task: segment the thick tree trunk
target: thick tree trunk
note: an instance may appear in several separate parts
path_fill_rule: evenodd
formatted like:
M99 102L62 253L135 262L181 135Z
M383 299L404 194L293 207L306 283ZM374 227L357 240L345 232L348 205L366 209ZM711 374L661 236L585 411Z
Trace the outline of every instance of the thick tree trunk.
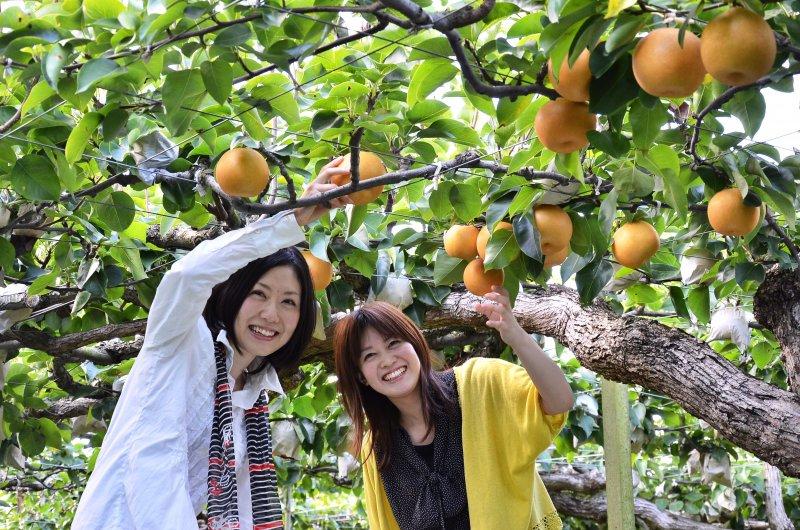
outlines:
M795 527L789 518L785 510L783 500L780 471L776 467L764 462L765 477L766 485L765 500L767 517L771 530L795 530Z
M719 530L722 526L706 523L667 511L662 511L654 503L637 497L634 501L634 511L637 518L645 522L648 528L655 530ZM577 496L564 492L556 492L551 494L551 498L558 512L563 516L570 516L597 521L606 521L607 501L605 495L601 493L588 497ZM766 529L770 527L766 524L760 521L747 521L746 528L752 529Z
M800 477L800 397L747 375L719 355L704 343L684 332L647 319L618 316L603 303L597 302L584 308L580 305L577 291L560 286L552 286L546 289L536 288L519 294L514 313L526 331L551 336L572 350L582 365L612 380L639 385L671 397L693 415L706 421L728 440L778 467L789 476ZM483 328L482 319L470 309L477 298L469 294L454 292L445 301L443 306L427 313L426 327Z
M770 330L781 344L783 366L791 389L800 396L800 274L797 270L773 269L768 272L764 281L759 287L753 299L754 314L759 323Z

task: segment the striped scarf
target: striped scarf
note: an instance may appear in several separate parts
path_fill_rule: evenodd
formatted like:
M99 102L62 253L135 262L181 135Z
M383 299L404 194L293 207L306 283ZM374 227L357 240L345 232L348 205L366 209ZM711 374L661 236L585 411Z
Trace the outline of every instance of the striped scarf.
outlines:
M220 342L215 342L215 354L217 374L213 421L209 454L208 483L208 529L213 530L232 530L240 528L237 500L236 467L233 437L231 393L226 366L226 347ZM245 411L246 432L253 520L253 530L283 529L282 512L277 490L277 481L273 459L268 406L266 391L262 391L253 407Z

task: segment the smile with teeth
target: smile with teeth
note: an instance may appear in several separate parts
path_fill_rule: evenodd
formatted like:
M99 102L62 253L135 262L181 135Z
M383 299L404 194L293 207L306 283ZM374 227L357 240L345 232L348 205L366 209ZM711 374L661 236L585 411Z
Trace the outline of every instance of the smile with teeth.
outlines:
M267 338L271 338L277 335L277 331L271 330L257 326L251 325L249 329L258 335Z
M383 381L392 382L397 379L405 373L408 367L401 367L387 374L382 377Z

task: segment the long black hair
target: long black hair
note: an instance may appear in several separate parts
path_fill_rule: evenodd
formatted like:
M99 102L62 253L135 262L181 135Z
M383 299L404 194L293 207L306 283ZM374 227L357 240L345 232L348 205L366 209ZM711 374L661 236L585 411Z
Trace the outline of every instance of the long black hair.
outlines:
M299 250L294 247L288 247L272 254L252 261L234 273L225 281L215 286L203 312L203 316L215 340L220 330L225 329L228 337L233 346L240 348L235 332L234 322L242 305L256 283L268 270L280 266L290 266L295 273L300 285L299 321L294 333L286 344L267 357L263 357L262 362L249 373L255 373L264 369L269 362L278 371L294 368L299 364L300 356L310 341L316 324L316 305L313 285L307 264Z

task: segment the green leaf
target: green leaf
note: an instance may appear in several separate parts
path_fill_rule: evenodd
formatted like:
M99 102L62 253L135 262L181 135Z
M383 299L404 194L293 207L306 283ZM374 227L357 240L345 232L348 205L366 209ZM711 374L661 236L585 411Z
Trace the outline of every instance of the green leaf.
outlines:
M687 188L680 176L673 177L664 177L664 196L665 202L674 208L679 213L683 215L688 214L688 205Z
M744 262L736 265L735 268L735 279L737 284L741 286L747 281L754 281L759 284L764 281L765 275L765 270L763 265L759 263Z
M492 233L486 248L485 268L489 269L502 269L506 267L519 256L520 249L511 230L497 230Z
M507 32L507 38L513 38L526 37L530 35L539 33L543 30L542 21L545 16L541 13L533 13L528 15L527 15L515 22Z
M85 63L78 72L76 93L81 93L86 91L100 81L123 73L127 70L112 60L103 58L89 60Z
M178 136L186 132L196 112L188 109L197 109L205 96L206 92L201 73L197 68L188 70L174 71L167 73L162 90L162 96L166 114L165 124L173 135Z
M386 250L379 250L377 259L375 272L371 278L371 284L372 292L376 295L382 292L387 281L391 265L391 260Z
M632 165L627 165L615 170L611 177L614 185L621 193L625 193L629 198L636 197L642 197L650 195L653 191L654 187L654 180L652 176L644 172L637 169Z
M204 85L209 93L215 100L221 104L225 104L232 89L233 75L233 71L229 63L219 58L213 61L206 61L201 64L200 69Z
M630 142L626 137L619 133L609 130L605 131L588 131L587 136L593 149L598 149L615 158L621 157L627 154L630 149Z
M674 149L666 145L655 145L636 160L643 166L666 181L668 179L672 179L677 180L680 173L680 162L677 154Z
M368 205L354 205L350 210L348 218L347 237L349 238L353 236L363 224L368 212Z
M300 417L312 419L316 414L313 404L313 396L307 395L303 395L295 397L291 401L292 414Z
M750 348L750 353L753 360L758 368L765 368L779 356L780 349L767 342L760 342Z
M10 272L12 270L14 261L16 257L16 252L14 247L7 238L0 238L0 265L6 272Z
M291 125L299 121L300 117L298 104L292 92L292 85L289 79L281 73L271 73L259 77L260 84L251 90L252 96L257 99L261 103L268 103L275 113L286 121Z
M251 37L252 33L248 24L244 23L227 27L217 33L216 39L214 41L214 46L227 47L233 47L238 46L246 42Z
M11 171L10 180L15 190L23 197L29 200L40 201L53 201L58 200L61 191L60 184L55 169L45 157L38 155L27 155L16 161Z
M115 19L124 11L125 7L119 0L83 0L82 4L84 16L89 20L108 19Z
M449 107L445 102L434 100L422 100L413 105L411 109L406 112L406 119L411 123L417 123L427 121L437 117L449 111Z
M35 279L28 288L27 292L29 296L39 295L48 290L59 275L60 272L57 268L51 271L48 271Z
M56 91L52 89L48 83L44 81L39 81L31 90L28 96L23 103L21 109L21 115L24 116L31 110L56 93Z
M513 218L512 223L514 234L521 250L526 255L539 262L543 262L543 258L540 241L540 234L534 222L532 213L525 213L527 214L517 216Z
M409 62L423 59L428 60L436 57L453 55L453 51L446 38L444 37L433 37L422 42L414 46L408 57Z
M764 118L766 110L766 104L763 96L760 91L755 89L737 93L724 108L740 120L743 126L745 133L752 138L759 129Z
M104 116L97 112L91 112L84 115L78 124L71 132L66 142L65 155L67 162L74 163L80 159L85 149L89 143L91 137L98 127Z
M773 209L778 212L784 217L787 226L791 231L795 230L796 224L796 217L797 213L793 201L793 197L770 187L754 187L750 189L753 191Z
M349 80L335 86L329 93L329 97L342 97L357 98L367 96L370 92L368 88L364 85L355 81Z
M685 300L682 288L677 286L670 286L669 288L670 296L672 303L677 315L688 320L690 317L689 311Z
M139 28L138 33L141 40L147 44L151 43L158 34L165 28L177 21L184 13L189 14L186 8L186 2L180 1L175 2L170 2L166 12L154 18L152 21L143 23Z
M53 421L47 418L39 418L38 421L40 430L44 436L46 445L56 449L61 449L62 444L63 442L59 428Z
M510 203L507 211L508 215L512 217L529 209L534 201L540 194L540 192L529 186L525 186L520 188L516 195Z
M135 213L135 204L132 198L126 193L122 191L116 191L94 204L94 212L98 219L110 229L116 231L122 231L132 223Z
M252 139L261 142L265 141L269 136L269 131L265 128L256 108L252 108L245 112L238 115L240 119L241 119L246 130Z
M609 0L607 9L606 10L605 18L612 18L617 16L622 11L637 4L637 0Z
M137 249L134 241L123 234L119 234L120 240L120 246L112 248L112 254L119 262L124 264L130 273L134 280L139 281L147 279L147 275L143 266L139 250Z
M708 286L698 286L691 289L686 301L689 308L700 323L707 324L710 322L710 300Z
M578 290L581 304L585 305L590 303L601 291L611 278L613 274L613 269L612 265L601 257L590 263L583 268L577 273L575 278L576 286Z
M452 119L439 119L432 123L429 127L418 134L419 138L444 138L463 145L473 147L483 145L476 130L470 127L466 124L460 121Z
M448 256L443 249L439 249L436 254L433 275L435 285L450 285L462 281L463 277L463 272L468 263L458 258Z
M608 70L598 77L593 77L590 83L590 95L589 108L590 112L598 114L611 114L623 107L630 101L638 96L640 89L633 75L630 55L625 55L616 61ZM599 47L596 52L600 51Z
M367 278L370 278L374 273L374 269L377 258L377 252L369 252L357 249L355 249L345 257L345 262L350 266L356 269L361 274Z
M429 206L434 216L441 219L449 216L452 211L452 205L450 197L450 192L453 186L453 183L449 181L442 181L436 189L431 192L428 200Z
M494 200L487 208L485 218L487 227L494 227L495 224L506 216L513 198L513 192L507 192L500 197Z
M644 26L647 24L647 17L639 15L623 14L618 17L615 23L614 29L610 33L605 43L605 52L610 53L630 43Z
M65 49L58 44L54 44L47 53L42 63L42 72L44 79L50 87L56 90L61 73L61 69L65 63L68 55Z
M475 218L482 211L482 201L477 187L471 184L458 183L453 186L450 191L449 196L452 206L457 216L464 222L468 222Z
M412 106L417 102L423 100L444 83L454 78L459 70L452 63L449 59L429 59L417 65L412 72L407 93L407 105Z
M533 96L529 95L517 97L513 102L510 98L501 98L497 104L496 114L499 125L508 125L514 123L531 104Z
M40 454L45 449L45 438L41 430L37 424L32 425L33 422L26 422L25 425L26 428L20 432L18 437L21 450L25 456L32 457Z
M637 99L631 106L630 115L630 119L632 131L632 139L635 146L641 149L649 149L652 145L659 133L663 125L666 124L670 117L663 105L660 101L654 109L647 108Z

